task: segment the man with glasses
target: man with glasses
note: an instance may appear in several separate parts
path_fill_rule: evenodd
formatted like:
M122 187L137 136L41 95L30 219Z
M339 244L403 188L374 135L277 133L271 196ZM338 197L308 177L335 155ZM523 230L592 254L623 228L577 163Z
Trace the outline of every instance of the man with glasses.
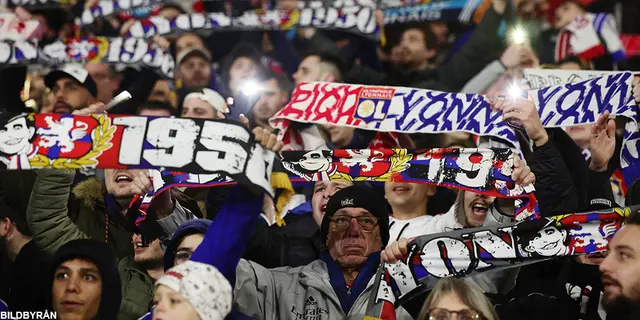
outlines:
M263 319L362 319L365 314L374 281L374 277L380 262L380 251L389 239L387 203L381 195L377 195L375 190L358 186L351 186L338 191L329 199L321 226L321 233L328 249L320 254L320 258L307 265L295 268L286 268L267 269L256 263L245 260L241 260L236 269L235 284L234 301L239 311L247 315ZM404 309L397 309L397 319L413 319ZM209 232L204 241L208 241Z

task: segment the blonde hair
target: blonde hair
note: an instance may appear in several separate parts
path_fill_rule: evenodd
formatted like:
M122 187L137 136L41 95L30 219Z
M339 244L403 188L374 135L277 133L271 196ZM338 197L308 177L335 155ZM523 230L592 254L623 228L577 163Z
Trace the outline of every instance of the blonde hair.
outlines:
M423 320L427 319L428 314L435 304L442 299L443 296L449 293L453 293L457 295L461 301L471 309L475 311L485 320L498 320L498 317L488 298L483 293L479 287L473 283L468 282L461 279L453 278L444 278L439 280L428 296L422 308L418 319Z

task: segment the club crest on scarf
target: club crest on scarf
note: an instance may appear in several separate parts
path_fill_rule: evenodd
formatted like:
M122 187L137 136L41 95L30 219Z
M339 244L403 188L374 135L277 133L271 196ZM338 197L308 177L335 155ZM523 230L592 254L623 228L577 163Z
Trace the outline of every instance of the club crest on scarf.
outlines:
M5 123L0 131L0 159L5 165L7 169L22 169L54 167L59 168L78 168L82 166L88 167L97 164L96 158L101 155L102 151L111 146L110 140L115 129L111 127L109 118L102 116L75 118L70 115L64 115L58 114L35 117L31 114L19 114L4 120Z

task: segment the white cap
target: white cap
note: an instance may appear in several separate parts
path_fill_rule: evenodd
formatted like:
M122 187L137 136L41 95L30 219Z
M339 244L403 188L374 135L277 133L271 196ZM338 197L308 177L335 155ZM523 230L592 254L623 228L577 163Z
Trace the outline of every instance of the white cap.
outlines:
M229 110L225 100L219 93L213 90L206 88L204 88L198 91L190 93L183 100L185 103L188 99L195 98L199 99L211 105L214 109L223 113L229 113Z
M190 260L168 270L156 283L156 285L164 285L181 294L194 308L202 320L218 320L223 319L231 312L233 296L232 288L228 280L214 267L210 265Z

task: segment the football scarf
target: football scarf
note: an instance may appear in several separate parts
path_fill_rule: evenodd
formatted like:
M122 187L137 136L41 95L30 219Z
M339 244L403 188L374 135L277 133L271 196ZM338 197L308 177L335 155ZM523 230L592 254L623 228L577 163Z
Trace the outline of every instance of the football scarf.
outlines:
M0 40L5 40L18 41L41 37L42 29L39 21L35 19L24 21L20 19L13 13L3 12L5 13L0 13Z
M60 40L40 48L35 41L0 42L0 68L21 65L40 64L54 66L70 62L119 64L144 66L154 70L160 75L168 79L173 79L173 75L175 64L174 58L168 51L164 51L152 43L142 39L126 38L115 38L98 37L94 38L84 38L68 39L64 41Z
M137 20L130 29L128 36L139 38L148 38L158 35L165 35L188 32L210 31L265 30L289 30L293 28L305 28L310 27L314 28L346 31L364 36L373 39L377 39L379 31L375 19L375 8L358 6L339 8L330 7L324 8L311 8L297 9L290 11L271 10L267 11L247 11L237 17L230 17L222 13L204 13L182 14L172 19L167 19L161 16L153 16L146 19Z
M370 296L366 319L395 320L395 308L418 294L429 291L441 277L465 277L488 271L502 271L545 260L551 258L579 254L587 254L605 251L609 242L622 225L623 220L633 212L639 210L640 206L610 209L600 211L570 214L487 227L464 229L443 233L420 236L412 240L408 246L408 254L400 261L395 264L382 264L378 271L373 289Z
M283 139L288 135L291 122L340 125L382 132L411 133L442 133L462 131L481 136L490 136L504 140L514 146L518 146L516 131L502 120L501 113L491 110L489 102L484 96L471 94L449 93L423 89L358 85L316 82L301 83L293 92L290 102L270 120L271 125L280 130L278 138ZM634 151L640 149L640 134L637 129L638 115L637 108L631 94L632 74L627 72L615 74L574 83L557 85L529 91L529 95L537 106L542 123L546 127L561 127L592 123L607 109L613 116L627 117L624 145L621 154L622 169L632 168L640 156Z
M12 170L22 170L48 168L136 169L157 168L171 172L219 173L241 182L245 181L260 187L273 196L269 178L264 172L270 172L273 164L273 153L264 151L259 144L254 143L252 134L240 123L226 120L210 120L108 115L79 116L63 114L12 114L2 113L0 117L0 149L0 168Z

